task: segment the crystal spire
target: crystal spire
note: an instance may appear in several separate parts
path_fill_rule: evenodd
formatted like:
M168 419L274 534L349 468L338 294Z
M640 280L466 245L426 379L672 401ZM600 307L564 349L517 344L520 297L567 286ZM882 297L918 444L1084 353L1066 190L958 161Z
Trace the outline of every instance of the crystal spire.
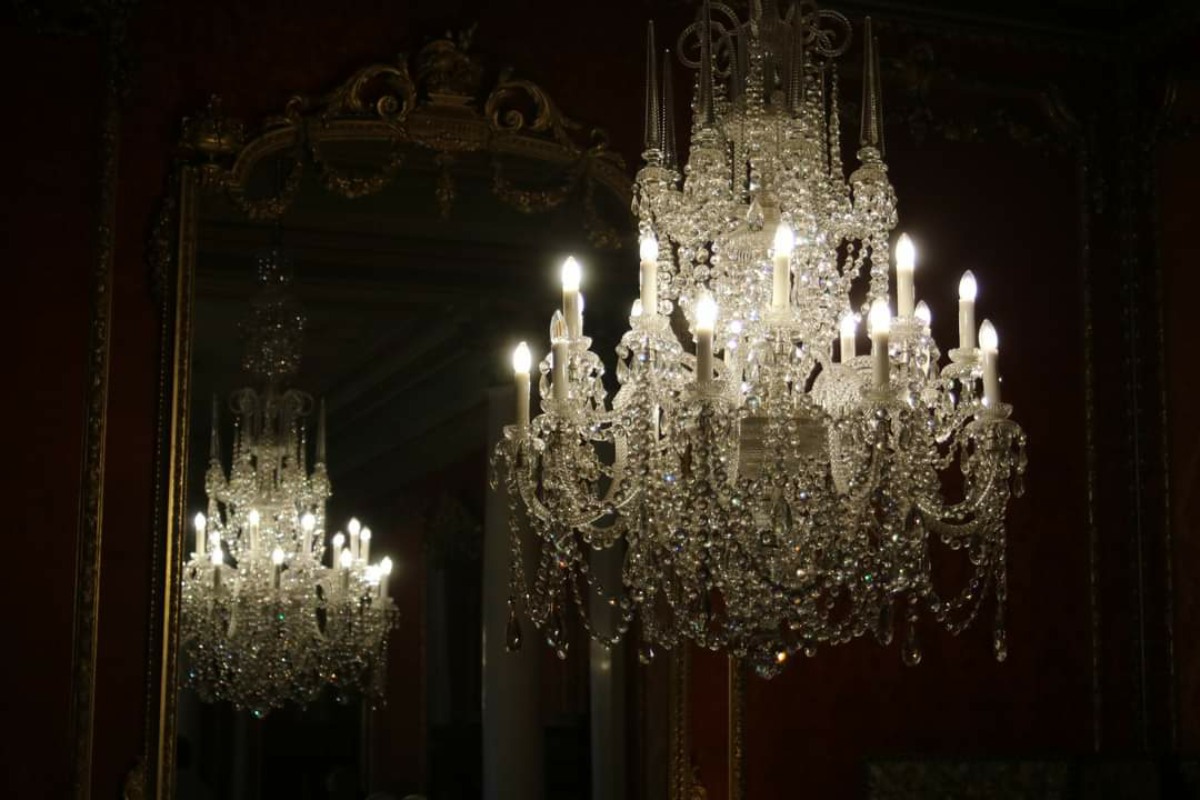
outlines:
M662 73L661 110L661 143L660 148L663 155L663 165L670 169L677 167L677 157L674 112L674 93L672 82L671 50L665 50L664 55L664 61Z
M645 85L644 134L643 149L648 151L661 147L661 128L663 111L659 93L656 45L654 23L650 21L647 27L647 43Z
M882 153L883 149L883 137L879 64L876 41L873 35L870 17L866 17L864 24L864 48L863 91L860 146L874 148Z

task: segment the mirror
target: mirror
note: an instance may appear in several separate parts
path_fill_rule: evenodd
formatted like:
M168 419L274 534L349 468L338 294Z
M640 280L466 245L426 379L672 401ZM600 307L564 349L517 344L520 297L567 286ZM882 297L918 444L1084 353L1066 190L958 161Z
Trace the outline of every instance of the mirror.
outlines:
M218 101L183 126L186 158L158 240L173 355L164 429L174 431L165 458L164 641L156 760L149 771L154 797L664 797L668 752L688 751L666 743L667 673L641 669L624 649L601 653L580 630L561 661L527 629L517 652L507 612L509 554L504 499L487 491L487 456L515 408L508 354L522 337L541 361L547 321L539 312L555 305L558 263L570 252L587 266L592 334L602 350L614 347L626 310L603 305L636 294L629 178L599 131L587 131L563 115L536 85L493 72L451 40L438 40L408 63L367 67L322 99L294 98L255 135L224 115Z

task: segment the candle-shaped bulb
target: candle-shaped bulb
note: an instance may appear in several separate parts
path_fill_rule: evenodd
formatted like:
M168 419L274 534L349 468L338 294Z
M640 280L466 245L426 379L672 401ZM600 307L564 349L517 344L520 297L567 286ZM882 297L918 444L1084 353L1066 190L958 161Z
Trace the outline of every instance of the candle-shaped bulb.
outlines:
M248 512L247 519L248 523L252 526L257 526L260 524L261 518L260 512L256 509L252 509Z
M912 272L915 267L916 252L915 247L911 239L906 233L902 233L899 238L895 249L896 269Z
M512 356L512 361L514 373L519 374L528 374L530 370L532 358L527 342L521 341L514 350Z
M516 424L522 428L529 424L530 408L530 382L529 378L532 358L528 345L522 340L514 350L512 356L512 363L514 371L516 398Z
M333 536L332 541L333 547L336 551L340 551L343 547L345 542L345 536L339 531Z
M985 319L981 325L979 331L979 344L982 350L994 351L998 350L998 335L994 326L989 320Z
M850 312L842 317L839 325L840 341L840 355L841 363L847 363L857 355L857 330L859 319L857 314Z
M651 233L641 239L639 249L640 260L643 262L657 262L659 255L659 246L658 241L655 235Z
M198 536L199 537L203 537L207 526L207 520L205 516L202 512L198 512L195 516L193 521L195 530Z
M711 293L704 291L700 295L697 301L695 311L697 332L713 332L718 314L717 304Z
M347 528L351 536L359 535L362 526L358 518L352 517L348 523Z
M914 313L914 305L915 293L913 280L916 254L914 245L907 234L901 234L895 248L897 316L904 318L912 317Z
M393 563L390 557L385 556L381 561L379 566L380 572L383 576L389 576L393 570Z
M360 547L359 558L364 562L369 561L370 551L370 544L372 537L372 533L369 527L365 527L361 529L360 538Z
M642 316L644 312L642 301L640 299L633 302L631 310L631 318L637 318Z
M886 300L880 298L873 302L870 310L868 320L870 330L872 334L887 334L890 332L891 314Z
M776 229L773 243L775 256L790 255L795 245L795 237L792 228L785 222L781 222Z
M975 277L969 269L963 274L959 284L959 300L972 302L976 300L978 288Z
M579 262L575 260L573 256L569 256L562 264L560 276L563 291L578 291L580 287L582 272Z
M285 555L281 547L276 546L271 553L271 559L273 564L278 567L282 565L284 561Z
M848 338L852 339L856 336L858 323L858 316L853 313L848 313L842 317L840 324L840 335L843 340Z
M960 281L959 288L959 348L963 350L973 350L976 346L975 307L975 301L978 287L973 273L968 270L963 275Z
M342 549L339 558L339 566L343 569L349 569L353 561L352 555L349 549Z
M211 563L215 566L223 565L224 559L223 552L218 545L218 548L213 549L210 555Z
M316 517L310 512L305 512L301 517L300 522L302 530L306 533L310 534L315 530L316 522Z
M931 325L932 317L931 310L926 302L922 300L917 303L914 313L914 316L927 328Z

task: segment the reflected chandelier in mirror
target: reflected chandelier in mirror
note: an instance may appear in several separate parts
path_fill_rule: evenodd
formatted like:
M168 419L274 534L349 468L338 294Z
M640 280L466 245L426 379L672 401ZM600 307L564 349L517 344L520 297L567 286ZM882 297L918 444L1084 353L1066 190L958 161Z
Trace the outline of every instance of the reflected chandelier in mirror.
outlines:
M513 360L520 408L495 456L511 502L511 642L520 643L517 613L523 611L562 658L572 604L592 637L611 646L636 625L643 657L687 642L747 659L764 678L776 674L792 655L870 635L888 645L899 613L905 663L922 660L916 625L924 612L956 634L969 625L994 595L994 656L1005 659L1005 518L1010 497L1021 492L1025 435L1000 399L995 328L975 325L976 280L967 272L960 287L960 339L944 367L931 332L929 306L916 302L913 284L916 250L906 235L896 245L895 319L889 297L889 240L896 223L896 201L883 159L878 63L868 18L865 28L863 116L856 171L846 177L841 157L837 59L847 50L852 27L845 17L807 2L751 4L751 18L742 22L726 4L705 1L696 20L679 39L681 61L698 70L690 151L685 168L675 159L669 62L660 85L651 26L646 93L645 165L638 173L634 205L641 228L641 294L617 351L619 392L609 401L602 379L604 368L581 324L578 264L569 259L563 269L563 306L551 322L551 353L540 363L541 415L528 419L529 354L521 349ZM967 586L948 596L935 587L932 553L937 542L965 553ZM591 552L613 548L623 556L622 586L602 585L591 565ZM596 596L618 611L613 625L599 625L587 613ZM535 572L527 578L522 539L529 530L541 549ZM856 354L860 314L866 315L871 354ZM687 324L694 334L695 352L687 352L676 330Z
M286 252L276 245L257 257L259 292L251 302L243 367L262 389L242 388L229 401L234 417L231 470L222 466L219 407L214 397L209 466L205 476L206 512L195 514L195 548L182 572L181 635L185 684L208 702L227 701L260 717L289 701L306 704L330 685L340 698L359 691L374 703L383 702L388 634L398 614L388 594L391 559L370 563L371 530L350 519L348 540L340 530L332 537L325 564L326 503L333 492L327 471L324 407L320 409L313 467L309 469L307 429L314 405L311 395L285 386L299 368L305 318L297 300L288 292L292 273Z

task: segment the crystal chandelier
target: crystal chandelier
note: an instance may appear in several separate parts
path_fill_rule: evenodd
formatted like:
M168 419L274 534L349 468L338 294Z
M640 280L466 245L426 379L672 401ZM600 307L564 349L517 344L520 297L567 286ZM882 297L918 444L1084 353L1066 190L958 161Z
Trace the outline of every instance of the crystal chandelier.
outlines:
M722 4L706 2L678 42L681 63L697 70L690 153L681 169L674 149L670 52L659 77L651 24L647 66L645 164L638 173L634 206L641 234L641 292L617 351L617 393L608 400L602 381L604 368L582 328L579 265L571 258L562 266L563 306L551 320L551 351L540 365L541 415L529 420L529 350L523 342L514 355L518 416L493 456L494 484L502 480L511 501L510 646L519 646L521 611L540 629L549 645L565 658L570 605L591 637L615 645L635 624L643 660L686 641L746 659L764 676L776 675L791 655L872 635L886 645L903 628L902 658L911 666L922 659L916 624L926 615L957 635L993 596L995 657L1005 659L1005 515L1010 496L1022 493L1025 435L1000 399L995 327L975 324L976 278L968 271L959 285L959 341L945 363L930 331L931 310L914 294L915 247L906 235L895 246L895 296L890 296L889 244L897 206L883 159L878 62L868 19L865 25L864 85L858 166L847 179L842 165L837 62L850 43L847 18L804 1L780 14L776 3L754 3L747 23ZM965 551L966 583L955 592L934 584L932 562L942 549ZM603 586L590 566L590 552L612 548L622 556L621 586ZM587 613L593 595L612 606L616 625L598 626ZM523 539L536 542L536 567L528 574ZM863 316L871 349L859 356L856 341Z
M230 397L234 434L231 469L222 466L218 405L214 397L209 466L205 476L206 511L195 514L195 548L183 572L181 630L185 683L207 701L225 700L260 717L288 701L308 703L330 684L342 699L357 691L376 702L383 700L388 633L395 623L396 608L388 596L389 557L370 564L371 531L354 519L326 545L325 505L331 494L326 458L324 406L319 409L314 464L309 470L307 429L315 407L311 395L282 386L298 371L304 316L296 300L288 293L291 277L289 261L278 247L261 253L257 262L260 291L253 301L243 366L263 389L242 388Z

